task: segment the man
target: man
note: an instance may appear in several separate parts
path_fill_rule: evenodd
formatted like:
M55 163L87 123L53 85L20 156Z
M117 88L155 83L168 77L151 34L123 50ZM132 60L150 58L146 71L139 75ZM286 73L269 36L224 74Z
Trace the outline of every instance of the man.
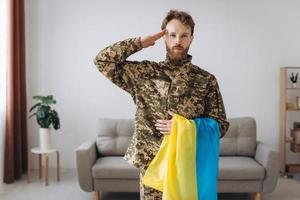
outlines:
M127 150L125 154L124 159L134 166L140 169L140 180L148 166L158 151L164 135L171 133L172 114L176 113L190 119L197 117L210 117L218 121L221 133L220 138L224 136L229 126L229 123L226 118L225 110L217 81L214 75L202 69L191 63L192 56L188 52L193 39L194 26L194 22L192 18L188 13L176 10L170 10L164 20L161 27L162 31L150 36L131 38L118 42L101 50L94 60L94 62L100 72L115 84L129 93L132 97L137 109L135 115L135 130ZM142 49L154 45L156 40L164 38L167 52L165 61L157 62L145 60L139 62L126 60L126 58ZM141 199L153 199L157 200L162 198L162 193L146 186L140 181L140 193Z

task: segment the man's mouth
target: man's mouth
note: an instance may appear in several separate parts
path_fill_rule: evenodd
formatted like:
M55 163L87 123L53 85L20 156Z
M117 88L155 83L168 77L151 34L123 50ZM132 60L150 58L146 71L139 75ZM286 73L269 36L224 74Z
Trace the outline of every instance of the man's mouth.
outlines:
M177 46L179 47L174 47L175 50L183 50L185 48L181 47Z

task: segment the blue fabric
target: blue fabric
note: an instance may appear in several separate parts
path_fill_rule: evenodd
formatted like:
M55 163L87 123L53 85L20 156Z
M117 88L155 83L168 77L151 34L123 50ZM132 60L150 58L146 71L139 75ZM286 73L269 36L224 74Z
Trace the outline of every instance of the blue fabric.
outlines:
M193 118L196 125L196 166L197 184L198 200L217 200L218 198L217 194L218 190L219 153L220 137L220 132L219 125L217 121L211 118Z
M163 192L162 200L218 200L218 188L219 154L220 132L219 125L217 121L211 118L196 118L189 120L180 115L174 114L172 121L171 135L165 135L159 150L157 154L151 162L147 169L143 178L143 183L148 186Z

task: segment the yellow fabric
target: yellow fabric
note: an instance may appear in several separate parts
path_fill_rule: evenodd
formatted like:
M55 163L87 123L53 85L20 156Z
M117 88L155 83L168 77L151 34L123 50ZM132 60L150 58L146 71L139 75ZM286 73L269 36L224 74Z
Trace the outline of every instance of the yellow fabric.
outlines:
M157 154L152 161L147 169L143 178L143 183L148 186L163 192L163 200L195 200L199 197L197 196L196 163L196 128L194 120L189 120L177 114L174 114L172 120L172 131L170 135L165 135L160 148Z

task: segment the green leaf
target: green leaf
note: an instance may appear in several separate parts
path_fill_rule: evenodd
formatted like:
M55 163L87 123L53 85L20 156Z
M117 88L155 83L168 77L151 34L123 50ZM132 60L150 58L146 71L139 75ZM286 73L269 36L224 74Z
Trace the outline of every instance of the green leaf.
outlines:
M35 115L37 114L35 113L32 114L28 117L30 118Z
M36 109L36 107L41 105L41 103L38 103L36 104L30 108L29 112L31 112L35 107Z
M56 130L60 128L60 123L58 115L56 111L54 110L52 110L51 115L52 124L54 129Z
M54 110L51 109L51 105L54 104L56 104L56 100L53 97L53 95L42 96L40 95L36 95L32 97L39 102L30 108L29 112L33 111L33 109L37 108L36 112L30 115L29 118L33 117L31 116L36 116L36 120L38 124L39 124L41 128L49 128L52 123L53 128L57 130L58 129L60 128L60 123L58 113Z

